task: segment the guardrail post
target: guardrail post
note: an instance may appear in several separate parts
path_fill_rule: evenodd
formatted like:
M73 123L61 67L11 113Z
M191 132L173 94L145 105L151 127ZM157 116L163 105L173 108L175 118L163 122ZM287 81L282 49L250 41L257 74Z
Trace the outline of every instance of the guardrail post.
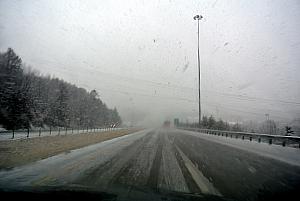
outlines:
M60 126L58 129L58 135L60 135Z
M39 138L41 135L41 128L39 128Z
M250 136L249 140L252 141L252 136Z
M283 141L282 144L283 148L286 144L286 141Z
M51 126L50 128L50 136L51 134Z
M232 139L232 134L230 136Z
M27 138L29 138L29 128L27 128Z
M271 146L272 143L272 139L269 139L269 143Z
M242 136L242 140L244 140L244 136Z
M13 128L12 133L12 139L14 139L15 132Z
M259 136L258 140L259 144L261 142L261 138Z

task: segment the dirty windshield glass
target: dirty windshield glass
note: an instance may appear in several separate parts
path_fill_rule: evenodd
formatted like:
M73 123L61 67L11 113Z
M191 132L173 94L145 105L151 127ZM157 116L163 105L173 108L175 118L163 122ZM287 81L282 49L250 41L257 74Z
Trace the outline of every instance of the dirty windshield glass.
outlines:
M291 200L300 187L300 4L298 0L275 1L267 0L152 0L108 0L104 1L96 0L0 0L0 193L4 196L41 199L74 198L105 200L271 200L277 199Z

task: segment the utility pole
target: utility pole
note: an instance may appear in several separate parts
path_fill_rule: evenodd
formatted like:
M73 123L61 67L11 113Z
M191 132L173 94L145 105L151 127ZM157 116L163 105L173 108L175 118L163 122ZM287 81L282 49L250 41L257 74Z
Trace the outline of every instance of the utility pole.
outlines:
M199 127L200 129L201 121L201 95L200 97L201 92L200 83L201 85L200 78L200 47L199 34L200 36L199 27L199 21L204 17L201 15L197 15L192 19L197 20L198 28L197 37L198 35L198 83L199 91L198 95L199 101Z
M269 113L265 114L267 123L267 126L269 130L269 134L271 134L271 125L269 119L269 114L267 114Z

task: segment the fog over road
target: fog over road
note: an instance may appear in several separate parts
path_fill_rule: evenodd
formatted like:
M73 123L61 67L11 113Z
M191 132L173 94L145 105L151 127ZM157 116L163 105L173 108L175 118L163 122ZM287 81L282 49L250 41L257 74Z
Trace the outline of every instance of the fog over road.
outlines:
M255 200L263 196L275 196L280 193L298 191L300 184L300 153L299 149L253 142L251 143L235 139L225 139L217 136L213 136L187 131L172 129L148 129L79 149L52 157L24 166L0 172L0 187L8 189L21 189L25 187L56 186L80 186L89 187L102 191L120 190L124 194L129 195L131 191L149 189L155 192L178 192L210 195L241 200Z

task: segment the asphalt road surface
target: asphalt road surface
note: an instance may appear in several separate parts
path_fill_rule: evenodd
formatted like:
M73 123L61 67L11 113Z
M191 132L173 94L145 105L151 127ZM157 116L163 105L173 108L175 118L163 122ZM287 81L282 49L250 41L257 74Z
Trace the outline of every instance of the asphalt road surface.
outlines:
M8 190L20 190L25 188L54 187L80 187L107 192L115 192L119 195L134 198L139 191L145 195L149 192L159 193L170 192L176 192L180 194L211 196L214 198L240 200L263 200L290 196L297 193L300 186L300 150L296 148L284 147L262 143L242 141L241 139L225 139L224 137L214 136L187 131L161 128L162 129L148 129L62 154L20 167L0 172L0 188Z

